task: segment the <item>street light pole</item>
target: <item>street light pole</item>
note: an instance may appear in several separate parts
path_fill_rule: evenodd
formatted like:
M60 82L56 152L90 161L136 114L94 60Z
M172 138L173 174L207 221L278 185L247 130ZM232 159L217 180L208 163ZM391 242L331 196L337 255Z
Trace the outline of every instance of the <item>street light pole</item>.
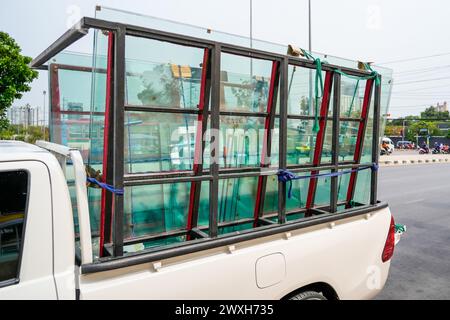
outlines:
M309 50L311 53L312 49L312 37L311 30L312 32L311 23L311 0L308 0L308 8L309 20L308 18L309 24L308 28L309 32Z
M45 127L46 111L46 92L44 89L43 94L43 114L44 112L43 117L43 139L45 142L46 138L46 131Z
M402 134L402 141L405 141L405 119L403 119L403 123Z
M308 45L308 49L311 54L312 51L312 33L311 12L311 0L308 0L308 40L309 44ZM312 71L310 68L309 73L309 115L312 115L314 109L314 105L315 101L313 101L312 94L313 89L312 86Z
M254 1L250 0L250 48L253 48L253 2ZM250 62L250 76L251 78L250 81L253 77L253 59L251 59Z

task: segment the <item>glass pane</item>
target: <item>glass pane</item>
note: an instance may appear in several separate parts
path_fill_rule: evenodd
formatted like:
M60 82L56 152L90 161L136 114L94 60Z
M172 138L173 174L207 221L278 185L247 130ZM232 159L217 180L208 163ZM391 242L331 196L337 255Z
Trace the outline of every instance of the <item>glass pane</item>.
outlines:
M218 222L233 221L245 218L252 218L254 215L254 211L257 188L258 181L258 177L244 177L246 178L226 179L219 180L219 204L218 211L219 217Z
M251 46L256 49L282 54L286 54L287 50L287 44L281 44L253 38L252 41L247 37L193 25L147 15L106 7L102 7L95 14L97 18L107 20L125 23L130 23L141 26L195 37L217 41L247 47ZM353 68L357 68L357 61L347 59L313 52L314 57L321 58L322 60L332 64ZM391 72L391 69L377 66L375 69L381 73L383 77ZM308 19L305 14L303 20ZM308 9L304 7L304 13Z
M196 135L198 122L197 115L162 113L138 112L126 112L125 119L125 173L132 173L155 172L167 171L192 170L196 145Z
M204 53L203 49L177 45L166 42L128 36L126 39L126 69L127 73L126 84L126 104L135 105L143 105L190 109L196 109L199 103L202 68Z
M340 122L339 148L339 161L346 161L353 160L354 156L357 139L359 126L359 122L341 121Z
M316 135L313 131L314 120L287 119L287 165L295 165L312 163L313 159L316 142Z
M324 139L321 158L321 162L322 164L327 163L331 163L332 153L332 139L333 127L333 123L330 119L330 121L327 121Z
M355 121L340 121L339 140L339 161L352 161L355 153L356 141L358 136L359 122ZM327 127L325 131L325 137L322 154L322 163L326 163L331 161L332 149L332 141L333 121L327 121Z
M347 197L348 188L351 175L352 174L344 174L338 177L338 202L345 201L346 201ZM352 170L350 169L347 169L343 170L339 170L340 172L345 171Z
M340 109L340 116L343 117L360 118L364 99L365 91L367 80L357 80L343 76L341 78L341 86Z
M51 116L50 123L50 127L51 141L71 147L80 149L85 162L88 162L90 150L91 138L96 138L91 135L91 111L104 108L105 86L106 78L104 73L98 74L98 91L104 94L96 96L96 99L92 100L93 76L92 68L52 64L50 67L52 75L50 79L51 98L50 111ZM79 56L74 55L75 58Z
M289 94L288 99L288 114L294 115L315 116L315 84L316 70L298 67L290 65L288 71L288 90ZM319 114L322 99L318 99L318 112ZM322 80L324 85L325 79L325 72L322 72ZM321 94L320 88L318 93Z
M220 139L219 162L221 167L245 167L260 166L262 149L264 137L265 118L261 117L220 116Z
M370 200L371 180L371 170L364 170L359 172L358 172L356 184L355 189L355 193L353 199L353 201L358 203L365 204L369 204Z
M257 112L267 112L267 105L272 68L272 61L256 59L251 59L244 57L223 53L221 57L221 99L220 106L221 110L231 110Z
M129 240L136 237L180 229L185 229L187 225L187 219L189 207L189 199L191 183L174 183L172 184L126 187L124 195L124 237ZM207 225L209 214L209 183L202 182L199 210L199 225Z
M278 212L278 179L276 175L272 176L268 176L267 178L266 191L264 199L264 208L263 212L266 213L271 213Z
M314 204L316 206L330 205L331 183L331 177L321 177L323 178L318 178ZM330 171L320 171L321 174L326 173L330 173Z
M361 157L361 163L371 163L372 161L372 153L373 131L373 109L374 107L373 98L370 106L369 115L367 121L364 140ZM379 131L382 132L384 131Z

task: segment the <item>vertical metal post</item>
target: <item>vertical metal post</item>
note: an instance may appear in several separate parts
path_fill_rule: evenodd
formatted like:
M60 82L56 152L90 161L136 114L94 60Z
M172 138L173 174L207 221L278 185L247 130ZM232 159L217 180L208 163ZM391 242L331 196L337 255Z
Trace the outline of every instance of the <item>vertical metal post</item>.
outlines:
M378 85L375 84L374 107L373 122L373 129L372 152L372 162L378 165L379 157L379 147L380 127L381 105L381 75L380 78L380 84ZM370 204L375 205L377 202L377 178L378 174L376 170L372 170L371 175L371 185Z
M113 141L114 133L114 115L113 111L114 105L114 70L115 66L114 63L115 59L114 52L115 34L111 31L108 36L107 68L106 77L106 88L105 111L104 124L103 155L103 163L102 167L103 173L103 182L111 185L115 182L113 178L114 172L114 145ZM111 243L112 232L113 202L113 194L102 188L101 195L100 231L100 247L99 251L100 257L104 257L104 243Z
M333 104L333 114L332 137L332 157L331 162L334 167L331 171L333 173L338 171L339 159L339 145L340 123L340 109L341 79L341 75L338 73L334 73L334 81ZM331 178L330 208L330 213L334 213L337 211L338 193L338 181L339 177L336 176Z
M277 61L273 61L271 75L270 85L267 106L267 116L265 119L263 146L261 156L261 168L270 167L270 162L272 142L272 132L274 128L276 106L280 75L280 63ZM264 203L267 181L267 176L259 176L258 181L256 199L254 211L254 227L258 227L258 218L263 216Z
M197 127L195 147L194 158L193 171L196 176L203 174L203 169L205 144L204 137L207 129L209 104L211 77L211 50L207 48L204 52L200 89L200 95L198 107L200 113L198 114L197 123ZM197 226L198 220L198 214L200 198L200 194L202 183L201 181L191 182L189 206L187 226L187 230L190 231ZM191 236L188 232L187 239L190 240Z
M281 61L280 70L280 117L279 140L279 169L286 169L287 165L287 119L288 97L288 69L289 65L287 56ZM278 223L282 224L286 222L286 183L282 182L278 182Z
M113 159L113 184L116 189L123 189L124 169L124 109L125 101L124 97L125 89L125 40L126 32L125 28L121 27L115 32L114 55L114 101L113 105L114 123L114 132L113 139L115 150ZM114 214L113 223L113 252L114 256L122 256L124 239L123 229L124 209L124 202L123 195L114 194L113 199L113 210Z
M359 164L360 162L363 149L364 145L364 141L365 133L367 125L371 99L374 85L374 79L367 79L366 84L365 93L363 103L357 137L354 154L354 163ZM346 200L348 208L353 198L356 186L357 176L357 172L352 172L350 176L347 194Z
M333 79L333 74L330 70L326 74L324 89L324 93L320 110L319 131L317 134L316 141L312 163L315 167L320 165L321 161L323 147L324 141L327 122L326 118L328 114L330 98L331 94ZM312 178L309 182L308 192L306 204L306 208L309 209L313 207L317 184L317 178ZM311 175L319 173L317 170L312 170ZM310 216L310 212L306 212L305 216Z
M221 53L221 46L216 43L212 51L211 72L211 145L211 153L210 172L212 179L210 182L210 209L209 222L210 238L217 237L218 233L218 208L219 164L220 132L220 87Z

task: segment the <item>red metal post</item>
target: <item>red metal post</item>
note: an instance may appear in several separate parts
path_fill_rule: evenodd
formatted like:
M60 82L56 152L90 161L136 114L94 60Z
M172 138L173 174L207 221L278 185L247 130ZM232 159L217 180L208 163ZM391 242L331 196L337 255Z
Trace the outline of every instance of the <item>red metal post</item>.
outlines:
M333 77L333 73L329 70L326 74L324 86L324 94L323 94L320 112L319 126L319 130L317 134L312 165L316 166L320 165L326 129L327 122L326 118L328 114L330 98L331 94ZM309 180L308 196L307 194L306 208L309 209L314 206L314 202L317 185L317 178L313 178ZM314 169L311 173L312 175L320 173ZM309 216L308 211L304 216Z
M114 34L109 31L108 40L107 67L106 82L106 86L105 117L104 134L103 157L103 165L102 169L103 175L103 182L107 182L108 174L108 165L110 153L109 150L109 139L111 110L112 94L113 57L114 43ZM108 196L106 190L102 188L101 195L100 227L99 254L102 258L105 239L110 239L111 229L112 224L106 227L106 215L107 201L111 203L112 207L112 198ZM106 236L106 229L108 229L109 234Z
M193 169L194 175L201 175L203 170L203 155L205 144L203 140L203 137L207 127L208 116L207 112L209 100L209 91L207 82L208 78L208 74L210 71L209 62L210 50L205 48L203 59L199 102L198 106L199 112L197 120L197 126L195 144ZM187 225L186 227L188 231L187 240L191 239L189 231L197 225L199 204L201 185L202 182L192 182L190 190L189 205L187 221Z
M59 78L58 74L59 70L59 65L55 64L50 64L50 73L51 71L50 77L51 103L50 110L51 118L49 122L49 128L50 126L50 122L53 122L52 129L53 127L53 132L49 132L51 136L50 140L56 143L61 144L62 141L61 136L61 110L60 101Z
M263 168L270 166L271 147L272 132L274 125L274 121L278 86L279 86L279 71L280 64L275 60L272 65L271 77L267 105L267 117L265 118L265 122L263 142L260 167ZM263 215L264 202L267 180L267 176L259 176L256 197L254 212L254 227L257 227L259 217Z
M360 163L364 141L364 139L367 123L370 106L371 96L372 96L374 80L369 78L366 83L365 91L362 109L361 114L361 120L359 124L357 139L355 147L354 157L354 161L357 165ZM353 198L355 190L357 176L357 172L352 172L350 178L348 187L346 200L347 202L347 207Z

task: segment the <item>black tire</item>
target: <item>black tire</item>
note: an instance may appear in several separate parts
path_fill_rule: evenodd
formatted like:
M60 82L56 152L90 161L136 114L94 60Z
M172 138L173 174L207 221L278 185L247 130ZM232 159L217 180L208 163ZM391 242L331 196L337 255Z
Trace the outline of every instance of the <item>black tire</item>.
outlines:
M313 291L306 291L299 293L291 297L289 300L327 300L327 298L321 293Z

